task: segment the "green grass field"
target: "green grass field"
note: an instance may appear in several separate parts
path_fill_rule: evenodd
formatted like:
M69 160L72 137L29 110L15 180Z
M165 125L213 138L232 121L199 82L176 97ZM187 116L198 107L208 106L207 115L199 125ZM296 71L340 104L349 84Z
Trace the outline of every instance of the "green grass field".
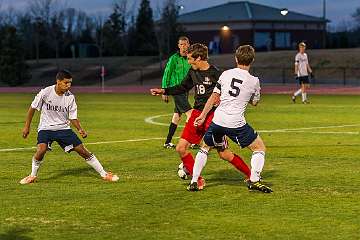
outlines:
M215 153L211 154L204 173L208 185L203 192L190 193L185 190L188 182L178 179L176 172L179 160L175 151L162 149L163 140L155 139L166 135L167 127L145 123L144 118L172 112L173 104L163 104L158 97L129 94L78 94L79 118L90 136L84 142L90 150L95 153L105 167L120 175L121 179L118 183L103 182L76 153L64 154L55 143L54 150L46 155L37 183L25 186L18 184L19 180L30 172L33 149L18 150L10 152L3 149L35 146L38 114L34 119L29 140L20 138L26 111L33 97L29 94L0 94L0 178L1 182L0 203L0 240L62 239L261 239L360 239L360 102L357 96L312 96L310 105L292 104L288 96L266 95L258 107L249 109L247 116L249 122L256 130L263 131L262 136L267 146L267 154L263 177L273 188L274 194L250 193L242 181L242 176L228 164L219 160ZM231 148L245 158L249 164L250 151L232 144ZM154 140L100 144L92 143L150 138ZM170 116L153 119L159 122L168 123ZM278 129L294 129L284 131Z

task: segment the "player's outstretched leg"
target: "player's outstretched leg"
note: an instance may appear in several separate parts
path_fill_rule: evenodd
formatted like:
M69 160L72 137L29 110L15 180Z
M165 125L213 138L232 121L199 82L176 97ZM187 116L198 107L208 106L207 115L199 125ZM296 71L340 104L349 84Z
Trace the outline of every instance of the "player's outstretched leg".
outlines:
M255 190L260 191L266 193L270 193L274 191L272 189L261 182L261 173L264 165L265 159L265 153L266 149L264 144L260 136L256 136L258 137L248 146L250 150L254 151L253 152L251 160L251 175L249 180L247 183L249 191L250 190Z
M236 169L244 174L247 181L250 178L251 172L250 168L248 166L241 157L235 154L231 151L228 149L219 148L218 151L220 158L227 161L235 167Z
M110 172L106 172L101 164L94 154L90 153L85 147L82 143L74 148L74 152L75 150L80 156L84 158L87 163L88 164L97 172L99 173L102 178L106 181L115 182L119 180L119 178L118 176L113 174Z
M163 146L163 147L169 149L174 148L177 146L172 143L171 142L173 137L175 133L179 122L181 118L181 114L177 113L174 113L170 124L169 126L168 133L166 140Z
M43 160L43 158L46 152L48 147L47 144L43 143L41 143L37 145L37 151L33 157L32 160L32 169L30 175L29 175L21 180L20 183L21 184L27 184L34 183L37 179L37 174Z
M208 153L210 149L210 147L204 146L199 151L196 156L194 165L193 170L192 180L187 188L190 191L196 191L203 190L203 189L205 186L205 180L200 176L203 168L205 167L207 161Z
M191 176L192 176L194 163L195 161L190 151L188 151L190 144L188 141L182 138L180 138L178 143L176 147L176 151L177 151L183 163L183 165L186 169Z
M294 93L291 98L294 104L295 102L296 104L296 96L300 95L302 93L302 89L301 88L299 89L295 92Z

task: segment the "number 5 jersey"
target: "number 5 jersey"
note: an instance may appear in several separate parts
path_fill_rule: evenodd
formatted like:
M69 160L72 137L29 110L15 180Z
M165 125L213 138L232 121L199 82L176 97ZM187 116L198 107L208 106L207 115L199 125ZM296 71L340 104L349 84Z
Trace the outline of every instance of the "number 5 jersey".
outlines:
M220 94L220 105L216 108L213 120L214 123L220 126L230 128L238 128L243 126L247 123L244 115L248 104L252 100L256 101L260 101L260 86L259 79L251 75L248 71L239 68L235 68L223 72L220 77L218 82L215 88L214 87L214 92Z

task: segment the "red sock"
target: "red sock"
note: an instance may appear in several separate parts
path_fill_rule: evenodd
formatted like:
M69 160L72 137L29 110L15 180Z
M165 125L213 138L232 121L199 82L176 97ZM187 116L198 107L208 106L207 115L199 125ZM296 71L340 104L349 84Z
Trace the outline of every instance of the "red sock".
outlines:
M189 153L183 157L182 156L182 160L183 164L188 171L189 171L189 172L191 176L193 172L193 168L195 161L191 153Z
M251 171L247 165L238 155L234 154L234 158L233 159L230 163L236 168L243 173L249 178L250 178L251 172Z

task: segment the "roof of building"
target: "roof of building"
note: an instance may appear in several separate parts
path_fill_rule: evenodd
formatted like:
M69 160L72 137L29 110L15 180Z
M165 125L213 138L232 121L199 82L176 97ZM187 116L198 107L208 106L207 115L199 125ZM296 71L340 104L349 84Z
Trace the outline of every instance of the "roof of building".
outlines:
M295 12L289 11L286 17L280 14L281 9L259 4L254 3L247 1L237 1L233 2L229 2L225 4L215 6L191 12L184 14L179 16L179 22L184 24L189 23L208 23L212 22L243 21L287 21L310 22L325 22L324 18L316 17Z

